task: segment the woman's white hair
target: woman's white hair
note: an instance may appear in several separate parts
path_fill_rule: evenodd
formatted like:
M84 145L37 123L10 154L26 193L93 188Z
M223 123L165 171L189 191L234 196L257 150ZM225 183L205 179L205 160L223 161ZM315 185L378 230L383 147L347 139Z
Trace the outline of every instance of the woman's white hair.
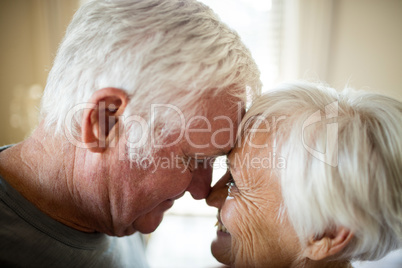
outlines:
M176 115L177 111L173 109L158 109L151 116L151 104L172 104L189 116L198 112L201 104L200 98L207 95L214 96L225 90L242 99L246 99L246 88L255 96L261 89L258 69L249 51L241 41L237 33L227 27L210 8L194 0L98 0L87 3L76 12L56 55L53 67L50 72L41 105L41 115L48 129L53 128L56 134L66 129L75 135L79 135L79 127L82 116L82 109L74 114L73 124L65 126L65 118L76 105L88 101L95 91L107 87L113 87L125 90L130 98L124 117L139 115L150 125L156 126L163 125L164 135L180 127ZM143 134L133 126L129 135L134 141Z
M346 89L340 92L321 84L300 83L284 84L257 99L243 119L243 136L251 128L261 127L264 120L273 121L282 116L281 121L276 123L275 129L270 130L275 139L277 154L286 159L286 167L275 171L282 182L283 208L293 225L303 246L311 237L319 237L333 228L342 226L351 230L354 234L353 240L337 258L342 259L371 260L379 259L392 250L401 247L402 231L402 102L377 94Z

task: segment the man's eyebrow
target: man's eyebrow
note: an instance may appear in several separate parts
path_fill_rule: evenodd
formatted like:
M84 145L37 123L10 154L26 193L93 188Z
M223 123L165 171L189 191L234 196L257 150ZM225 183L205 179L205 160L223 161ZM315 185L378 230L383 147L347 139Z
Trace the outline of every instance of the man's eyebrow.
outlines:
M227 165L227 169L231 174L232 172L230 171L234 168L233 167L229 158L227 157L226 161ZM233 150L233 148L231 148L227 153L228 156Z
M213 157L227 156L232 152L233 148L229 148L231 149L229 151L221 150L211 155Z
M229 148L231 149L229 151L223 150L219 150L206 154L203 153L189 154L188 157L194 157L192 158L199 157L203 157L207 158L214 157L226 156L230 154L231 153L233 148Z
M228 157L227 162L228 171L232 174L232 170L233 172L235 170L233 165L232 164L232 163Z

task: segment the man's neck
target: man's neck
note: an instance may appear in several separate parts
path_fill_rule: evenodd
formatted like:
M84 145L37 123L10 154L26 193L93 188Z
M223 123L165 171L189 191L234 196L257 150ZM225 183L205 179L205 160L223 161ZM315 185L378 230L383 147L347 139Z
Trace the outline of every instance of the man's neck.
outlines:
M23 196L40 210L54 219L66 225L78 230L86 232L94 232L95 230L86 226L93 226L88 213L77 198L77 194L74 190L75 156L76 152L76 148L70 144L54 137L47 137L48 135L40 126L28 139L0 153L0 173L7 182Z

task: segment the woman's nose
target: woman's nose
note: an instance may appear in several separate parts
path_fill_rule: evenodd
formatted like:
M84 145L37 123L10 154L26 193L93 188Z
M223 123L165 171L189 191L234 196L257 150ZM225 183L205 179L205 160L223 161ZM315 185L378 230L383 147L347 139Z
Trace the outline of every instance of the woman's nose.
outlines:
M230 174L228 171L213 187L209 195L206 199L206 203L210 206L216 207L216 208L220 209L222 206L228 194L228 188L227 183L229 182Z

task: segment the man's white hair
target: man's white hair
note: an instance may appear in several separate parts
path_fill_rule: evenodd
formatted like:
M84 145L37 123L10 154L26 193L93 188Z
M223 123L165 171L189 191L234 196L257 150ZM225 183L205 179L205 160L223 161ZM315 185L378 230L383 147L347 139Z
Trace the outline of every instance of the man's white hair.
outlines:
M402 231L402 103L391 98L377 94L346 89L340 93L324 85L305 83L287 83L257 99L244 118L242 124L246 129L242 129L244 136L250 127L261 127L263 121L284 116L276 125L276 129L270 132L275 138L277 154L286 159L286 167L275 171L281 181L283 200L283 215L287 214L303 246L311 237L320 237L334 228L342 226L351 230L354 234L353 241L335 258L344 259L369 260L379 259L392 250L401 247ZM328 158L319 158L315 152L326 154ZM318 116L313 120L314 115Z
M79 137L82 109L75 113L72 124L65 126L65 118L76 105L88 101L95 91L107 87L113 87L125 90L129 96L130 100L124 114L126 118L133 115L141 116L150 125L158 126L163 125L163 133L167 134L181 126L173 115L176 111L172 109L158 110L151 116L151 104L169 104L174 105L188 116L196 113L203 104L199 102L200 98L207 95L212 97L225 90L244 101L246 97L246 87L254 96L261 88L258 69L249 51L241 41L237 33L227 27L210 8L194 0L97 0L85 4L76 12L56 55L53 67L50 72L41 105L41 115L48 130L53 127L56 134L66 130ZM132 127L129 134L133 141L142 135L136 127Z

